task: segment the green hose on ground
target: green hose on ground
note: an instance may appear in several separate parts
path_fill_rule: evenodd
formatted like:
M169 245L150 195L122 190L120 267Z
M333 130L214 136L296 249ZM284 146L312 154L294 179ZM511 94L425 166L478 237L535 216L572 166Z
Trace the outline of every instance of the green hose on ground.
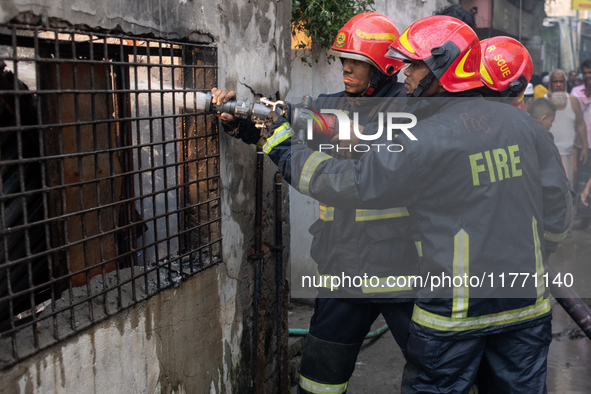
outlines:
M365 339L369 339L380 336L381 335L388 330L388 327L389 326L385 325L374 331L370 332L366 335ZM289 336L304 336L308 335L309 331L310 330L304 329L298 329L290 328L289 331Z

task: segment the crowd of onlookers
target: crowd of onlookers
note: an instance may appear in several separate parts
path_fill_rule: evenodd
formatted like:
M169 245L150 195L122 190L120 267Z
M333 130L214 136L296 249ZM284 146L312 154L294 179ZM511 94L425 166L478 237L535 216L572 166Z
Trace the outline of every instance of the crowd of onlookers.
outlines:
M577 201L577 219L570 228L576 230L588 229L591 221L591 209L587 201L591 188L591 159L588 154L591 147L591 58L582 62L579 70L573 70L568 73L559 69L532 76L531 81L525 92L524 109L551 132L562 159L567 176L574 190L578 192L580 197Z

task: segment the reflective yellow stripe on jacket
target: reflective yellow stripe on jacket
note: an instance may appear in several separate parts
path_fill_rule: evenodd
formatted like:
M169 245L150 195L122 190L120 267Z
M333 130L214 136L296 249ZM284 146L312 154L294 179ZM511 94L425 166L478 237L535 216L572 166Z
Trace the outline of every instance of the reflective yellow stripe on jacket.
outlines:
M314 173L316 169L320 163L331 158L332 157L322 152L314 151L308 158L303 166L298 187L299 191L304 194L310 195L309 186Z
M333 276L329 274L321 274L317 271L318 284L320 288L321 287L329 289L332 291L334 290L338 290L338 286L333 286L332 283L332 278ZM340 281L340 277L336 277L339 278Z
M537 222L534 216L532 219L532 226L534 242L536 261L537 288L537 301L540 302L543 298L545 291L544 275L545 271L541 246L541 243L538 235L537 226Z
M453 271L453 276L463 278L464 276L469 277L469 235L462 229L454 236L454 248ZM463 286L453 286L453 302L452 317L461 318L467 317L469 301L469 283L463 283Z
M356 222L380 220L401 217L409 216L408 210L404 207L400 208L396 208L377 210L360 209L356 210ZM334 221L334 212L335 208L323 204L319 204L319 216L322 221Z
M467 331L467 330L493 327L528 320L543 315L551 310L549 298L544 298L541 302L537 302L533 305L518 309L493 314L474 317L465 317L461 318L441 316L424 310L415 304L412 319L412 320L421 325L434 329L444 331Z
M267 139L266 143L262 146L263 152L267 154L275 147L292 136L292 130L289 123L284 123L274 131L273 135Z
M422 244L422 242L420 241L415 241L415 244L417 251L419 257L423 257Z
M324 221L333 221L334 219L334 207L327 206L323 204L319 204L320 215L320 219Z
M366 221L377 220L409 216L408 210L404 207L397 207L399 208L381 209L379 210L361 209L356 210L356 221Z

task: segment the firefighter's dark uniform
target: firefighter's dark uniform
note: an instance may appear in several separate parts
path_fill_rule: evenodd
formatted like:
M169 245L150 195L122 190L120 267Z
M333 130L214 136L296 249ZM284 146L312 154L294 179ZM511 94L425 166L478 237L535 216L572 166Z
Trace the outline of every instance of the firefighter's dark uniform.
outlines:
M309 228L313 238L310 254L318 265L318 276L329 284L326 288L320 288L302 358L298 391L302 394L324 392L343 393L354 370L356 360L364 338L379 314L383 315L397 343L405 355L411 315L415 292L407 277L417 274L418 255L416 247L410 238L408 226L409 215L406 207L392 207L385 209L341 209L320 203L320 219ZM365 125L372 121L377 121L377 114L388 107L389 102L383 102L383 106L375 105L377 97L407 97L403 83L387 84L373 94L371 98L352 99L353 107L344 98L344 92L320 97L314 104L317 111L333 108L351 112L359 112L359 125ZM330 288L330 277L334 275L340 278L344 275L351 277L364 275L379 277L379 283L376 287L365 283L358 287ZM394 280L403 277L397 282L407 286L396 286ZM364 99L369 101L363 106Z
M412 314L415 292L408 277L417 274L418 254L416 246L409 234L409 214L406 207L389 207L385 209L341 209L320 203L320 217L309 229L313 239L310 253L317 265L317 283L327 283L327 287L318 287L319 294L315 301L315 308L302 357L299 392L303 394L320 392L344 393L355 366L360 347L372 324L381 313L384 317L397 343L405 355L409 327ZM313 102L312 108L319 112L323 109L337 109L350 114L358 112L360 126L377 121L379 113L398 103L378 98L406 97L406 90L403 84L395 82L395 78L391 78L369 97L347 98L345 92L323 95ZM379 284L375 287L366 282L359 286L331 288L331 276L379 277ZM247 119L237 126L242 129L252 127ZM311 143L329 142L316 140ZM231 130L234 135L241 131Z
M368 153L358 160L337 161L322 153L313 151L303 144L288 145L288 141L270 148L270 156L278 165L287 180L301 191L321 201L344 209L353 208L382 209L394 206L406 206L410 214L411 231L422 250L418 271L425 279L431 275L468 275L483 278L493 272L496 280L499 273L520 272L537 279L537 285L531 280L525 289L528 298L501 299L492 297L523 297L523 290L496 287L479 289L459 287L432 289L428 286L419 288L412 319L407 356L421 368L412 379L412 393L469 393L480 359L487 359L499 389L506 392L543 393L545 389L545 365L550 339L551 311L548 292L543 280L545 249L565 238L572 211L572 198L559 155L547 132L524 112L510 106L445 92L438 96L457 96L452 99L431 98L428 107L431 115L417 124L411 131L419 141L411 141L403 133L395 141L405 146L402 153Z
M313 259L318 263L318 275L329 280L332 275L340 277L344 274L350 276L366 275L379 277L379 286L372 286L365 283L361 286L342 287L338 289L331 289L330 280L322 281L328 285L319 289L319 298L357 298L362 297L364 302L371 301L378 303L394 303L407 302L416 295L407 281L398 281L408 286L397 287L392 279L388 284L387 278L392 277L416 275L418 259L416 247L409 234L408 223L409 212L405 207L393 207L385 209L342 209L320 203L320 219L310 227L310 232L314 238L310 252ZM322 96L314 103L317 111L329 108L337 108L345 112L358 112L359 124L364 125L378 120L378 113L386 111L397 104L402 106L405 100L385 100L377 98L406 97L406 91L402 83L385 84L370 98L343 99L345 92Z

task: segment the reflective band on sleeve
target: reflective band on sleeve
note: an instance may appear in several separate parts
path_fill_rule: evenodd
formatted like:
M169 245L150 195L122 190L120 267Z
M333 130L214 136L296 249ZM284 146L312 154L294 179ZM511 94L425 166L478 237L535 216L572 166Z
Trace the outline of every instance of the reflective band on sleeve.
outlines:
M415 244L417 251L419 257L423 257L422 244L420 241L416 241Z
M454 277L461 277L459 278L469 277L469 235L462 229L454 236L454 248L453 271ZM456 318L463 318L467 317L469 301L469 283L462 283L462 286L453 286L453 303L452 316Z
M377 293L389 292L402 291L407 291L412 290L417 277L415 276L400 276L398 277L392 276L389 277L379 278L379 282L377 286L372 286L371 281L367 281L367 285L364 283L362 287L362 293L366 294Z
M299 384L302 388L310 392L315 394L332 393L344 393L347 388L348 382L340 384L327 384L316 382L301 375L300 376Z
M361 209L356 209L356 221L368 221L409 216L407 208L403 207L395 208L377 210Z
M320 219L324 221L333 221L334 219L334 207L327 206L323 204L319 204L320 215Z
M263 151L267 154L275 147L292 136L293 134L292 130L289 123L285 123L276 129L271 137L267 139L267 142L263 146Z
M318 286L319 287L321 287L329 289L332 291L334 291L338 290L338 286L332 286L332 277L334 276L327 274L320 274L317 270ZM340 282L340 277L337 276L335 277L339 279L339 284Z
M555 242L560 242L566 238L568 231L568 230L560 234L553 233L546 231L544 233L544 239L548 241Z
M322 162L331 158L331 156L320 152L316 151L310 155L306 161L302 169L302 172L299 183L299 191L307 195L310 195L309 188L312 177L318 165Z
M549 298L542 299L542 301L530 306L514 310L484 316L459 318L441 316L433 313L428 312L415 305L412 318L413 321L424 326L438 330L445 331L465 331L475 329L492 327L524 321L535 318L549 312L551 309Z
M543 298L545 291L544 275L545 271L544 266L540 240L539 238L536 219L533 216L532 221L532 226L534 243L535 253L536 266L537 284L537 302L540 302Z

